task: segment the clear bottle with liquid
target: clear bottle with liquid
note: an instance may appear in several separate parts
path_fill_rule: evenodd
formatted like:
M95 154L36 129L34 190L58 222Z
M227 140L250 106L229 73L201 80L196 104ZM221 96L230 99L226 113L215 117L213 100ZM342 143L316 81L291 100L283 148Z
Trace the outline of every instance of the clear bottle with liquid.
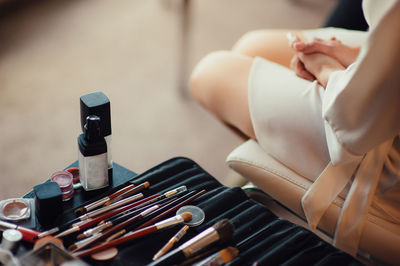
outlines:
M100 117L95 115L91 115L86 117L86 123L84 126L84 133L78 137L78 141L79 153L78 157L80 173L80 181L83 188L87 191L94 190L106 187L109 185L108 171L108 167L107 144L104 137L101 135L100 128Z
M108 172L109 182L111 186L113 182L113 172L112 149L112 145L111 112L111 108L110 101L104 93L98 91L96 92L89 93L80 97L80 105L81 125L83 132L86 122L86 118L91 115L95 115L101 118L100 125L100 135L104 137L106 141L107 145Z

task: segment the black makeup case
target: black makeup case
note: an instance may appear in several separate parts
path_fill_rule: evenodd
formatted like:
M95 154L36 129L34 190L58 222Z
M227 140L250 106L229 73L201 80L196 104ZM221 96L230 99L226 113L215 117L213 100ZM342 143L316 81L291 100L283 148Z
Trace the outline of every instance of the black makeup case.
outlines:
M180 156L166 161L154 167L139 175L119 165L114 163L113 183L115 192L129 181L137 185L146 181L150 182L150 187L142 191L145 196L165 192L184 184L190 190L200 190L205 189L207 192L190 203L201 208L205 214L205 220L201 225L190 228L185 236L174 246L176 247L224 218L228 218L233 224L235 228L233 240L220 248L229 245L238 248L239 255L226 265L361 265L358 261L349 255L337 249L302 227L277 217L263 205L249 198L240 187L229 188L224 186L192 160ZM92 265L145 265L151 263L154 255L183 225L176 225L117 247L119 251L117 256L111 260L102 262L93 260L89 257L83 260ZM76 217L72 210L103 196L76 191L73 199L65 204L63 214L53 223L62 224ZM28 193L25 197L33 197L32 193ZM37 230L43 230L38 223ZM103 193L111 191L104 189ZM25 243L25 248L30 248ZM175 215L173 213L167 217Z

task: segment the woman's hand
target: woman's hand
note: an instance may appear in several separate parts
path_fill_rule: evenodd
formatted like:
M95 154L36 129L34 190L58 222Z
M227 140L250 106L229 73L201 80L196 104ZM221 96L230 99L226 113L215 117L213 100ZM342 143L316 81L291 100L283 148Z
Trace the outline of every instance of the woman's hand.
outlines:
M309 42L303 42L298 40L294 43L292 47L294 48L295 52L307 54L320 53L324 54L333 58L338 61L346 68L355 61L360 51L360 47L354 47L345 45L340 41L333 37L329 40L324 40L317 38Z
M290 64L290 68L294 70L295 74L300 77L306 79L310 81L314 81L316 79L315 78L310 72L305 69L304 65L299 58L296 53L296 50L294 46L296 43L300 43L303 42L298 36L293 34L289 31L286 35L289 41L289 44L293 50L294 50L295 54L292 58Z
M296 56L303 65L305 70L315 77L321 85L325 88L332 72L340 70L344 70L345 68L339 61L334 58L329 56L322 53L314 53L310 54L300 53L296 53ZM297 71L295 70L297 75L299 75Z
M291 61L290 67L293 69L297 76L311 81L315 79L324 87L326 87L330 74L335 71L344 69L354 62L358 55L360 48L358 47L353 47L345 45L335 38L331 38L330 40L324 40L317 38L310 42L306 42L290 33L287 34L291 46L294 50L295 54Z
M298 76L305 79L310 81L314 81L315 79L315 77L307 70L306 69L302 61L300 60L298 54L294 55L292 59L291 58L290 67L293 69L297 76Z

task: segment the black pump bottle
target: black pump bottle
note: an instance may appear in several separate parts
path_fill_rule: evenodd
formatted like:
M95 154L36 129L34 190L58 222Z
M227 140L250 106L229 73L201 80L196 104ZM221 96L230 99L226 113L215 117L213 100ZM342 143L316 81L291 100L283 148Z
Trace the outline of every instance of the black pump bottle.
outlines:
M103 136L101 136L100 127L100 117L95 115L91 115L86 117L86 123L84 126L84 133L78 137L79 155L80 182L85 190L88 191L103 188L109 185L108 172L107 144Z

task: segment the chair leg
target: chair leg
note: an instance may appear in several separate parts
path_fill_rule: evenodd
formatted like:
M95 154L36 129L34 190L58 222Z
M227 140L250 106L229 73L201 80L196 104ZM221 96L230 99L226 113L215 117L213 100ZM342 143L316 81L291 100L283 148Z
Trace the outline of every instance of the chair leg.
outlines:
M180 34L180 47L178 47L179 60L178 79L178 85L179 93L182 97L187 98L188 96L188 82L187 71L188 65L189 43L188 36L190 25L190 0L182 0L181 11L181 18L180 25L181 23Z

